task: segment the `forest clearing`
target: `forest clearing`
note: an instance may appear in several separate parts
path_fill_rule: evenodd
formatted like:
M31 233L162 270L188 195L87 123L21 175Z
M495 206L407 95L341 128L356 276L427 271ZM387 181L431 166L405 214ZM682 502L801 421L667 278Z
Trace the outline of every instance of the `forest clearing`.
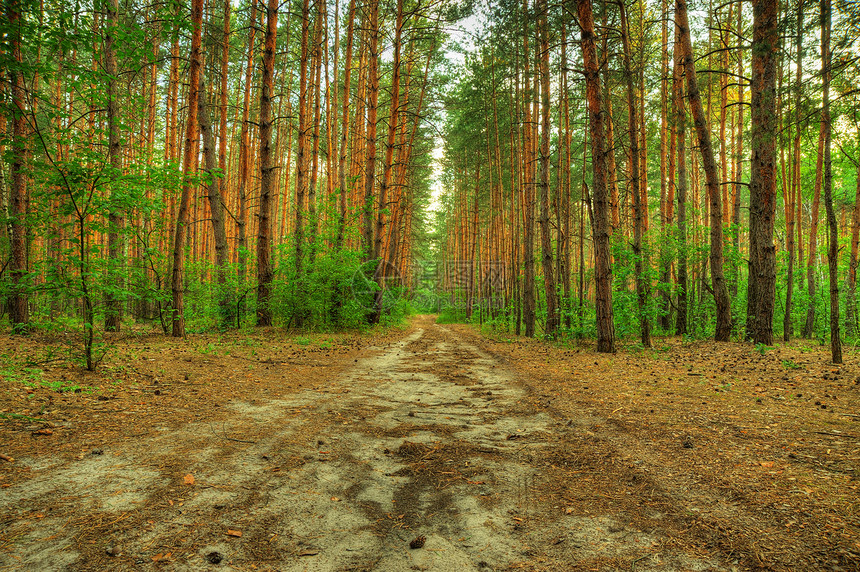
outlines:
M860 367L831 365L826 348L800 341L758 351L746 344L655 340L655 349L623 348L615 355L595 354L592 349L519 338L483 338L473 327L435 324L435 316L417 316L406 329L392 329L385 335L286 336L269 330L230 336L194 335L181 342L155 335L124 339L96 374L54 363L27 370L28 379L3 375L0 410L28 416L4 420L0 443L0 570L318 570L322 571L585 570L721 571L740 570L856 570L860 564L857 488ZM20 364L40 359L51 340L33 340L23 346L2 337L2 351Z

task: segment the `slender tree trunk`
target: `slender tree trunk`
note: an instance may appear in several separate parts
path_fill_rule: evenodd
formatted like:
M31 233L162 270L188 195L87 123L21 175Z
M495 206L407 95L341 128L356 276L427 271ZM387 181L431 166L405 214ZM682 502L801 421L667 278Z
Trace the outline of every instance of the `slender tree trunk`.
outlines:
M403 0L397 0L394 37L392 71L391 95L382 180L380 186L376 225L372 259L381 261L389 259L383 251L383 241L385 234L386 211L391 211L391 202L389 197L392 178L394 153L400 107L401 45L403 22ZM374 311L371 321L375 323L379 321L383 308L383 301L386 287L387 265L381 262L376 273L378 289L375 296Z
M645 102L646 96L645 85L646 53L644 42L646 37L645 16L646 8L643 0L635 0L638 5L639 36L642 40L638 48L639 54L639 65L636 71L639 81L639 95L638 99L639 113L643 126L639 131L639 151L640 155L639 166L640 170L638 176L640 199L643 211L642 223L644 234L650 230L650 221L648 199L648 171L647 164L648 160L647 145L648 141L645 126ZM636 48L631 48L632 53ZM648 291L650 297L650 285Z
M740 253L741 231L740 221L741 201L741 183L744 159L744 137L744 117L746 108L744 90L744 51L742 45L737 48L738 65L737 69L738 83L737 87L738 93L736 138L734 175L732 187L732 214L731 223L734 230L732 237L732 245L735 253ZM743 34L743 2L738 0L736 11L737 15L737 34ZM738 264L733 262L730 269L736 276L739 271ZM739 280L734 279L735 288L731 293L736 295Z
M712 146L710 130L704 113L697 81L688 21L686 0L676 0L675 8L676 24L679 28L679 38L683 52L688 96L695 127L697 132L702 164L705 174L710 207L710 256L712 288L716 306L717 319L715 334L715 341L729 341L731 330L731 310L724 270L722 212L720 183Z
M828 260L830 287L830 327L832 363L837 364L843 363L840 330L840 320L839 299L837 269L838 261L838 248L837 225L833 204L832 189L830 93L831 72L831 55L830 48L831 26L831 0L820 0L822 73L823 79L821 123L824 134L824 195L828 229Z
M389 207L389 196L391 184L393 166L394 150L400 101L401 51L401 43L403 23L403 0L397 0L394 36L391 89L391 98L389 106L389 115L382 178L379 191L379 206L377 216L373 254L372 259L379 259L383 256L382 245L385 232L385 212ZM381 308L377 304L377 312Z
M860 245L860 159L855 163L856 169L855 200L852 214L850 256L847 282L846 286L847 290L846 297L847 301L846 312L846 331L848 335L855 335L857 330L857 313L856 290L858 259L858 245ZM860 142L860 136L857 141Z
M295 243L295 257L294 264L297 280L302 281L304 257L304 207L308 184L307 162L308 132L307 126L308 120L308 74L310 11L309 0L303 0L302 5L300 76L300 81L298 99L298 150L296 160L295 199L296 212L293 236ZM298 319L300 327L302 318Z
M379 52L378 43L379 27L378 22L379 0L370 0L368 7L368 40L367 44L368 68L367 124L366 139L365 173L362 222L363 233L362 238L362 249L367 260L373 260L373 220L375 197L374 187L376 178L377 124L379 81L378 74Z
M27 154L27 124L25 106L25 91L23 73L23 61L21 47L23 22L21 13L20 0L6 0L6 15L10 31L11 49L14 62L13 67L9 69L13 115L10 171L11 185L10 211L11 223L11 256L10 269L11 291L9 298L9 314L13 333L26 333L29 326L29 298L27 292L27 253L26 242L27 226L26 222L28 197L27 193L25 169Z
M540 0L539 11L540 64L541 104L540 180L540 221L542 248L542 264L544 276L544 287L547 306L547 316L545 330L546 337L555 338L559 324L558 305L558 296L553 268L553 249L551 241L549 193L550 179L550 87L548 21L548 7L547 0Z
M563 227L564 245L560 254L563 258L563 271L561 277L564 296L564 323L567 330L571 330L572 324L571 244L572 240L571 229L571 190L572 186L571 163L571 152L572 134L570 122L570 101L568 93L567 58L567 28L562 24L561 63L561 94L563 110L563 152L559 159L562 164L563 181L562 190L564 194L563 199Z
M803 8L804 2L798 2L797 17L797 35L796 39L797 47L796 61L795 100L794 162L793 166L794 174L793 178L794 186L794 202L796 206L796 229L797 265L801 265L804 258L802 224L803 203L801 189L801 142L803 110L799 104L801 100L803 84L803 57L804 53L803 38L803 25L804 21ZM801 279L799 283L801 289L803 283ZM788 304L786 308L787 314L789 310Z
M228 87L230 40L231 0L224 0L224 5L222 37L222 50L220 87L219 134L218 165L220 181L219 187L222 210L228 203L228 191L229 187L227 175L227 150L228 130L227 126L228 102Z
M640 338L644 347L651 347L651 324L646 309L647 300L650 296L650 285L645 273L649 264L647 255L643 250L642 244L644 229L645 210L648 206L643 204L640 181L639 126L637 114L637 100L634 88L629 33L629 24L626 13L625 0L619 2L621 32L622 36L624 72L627 90L630 151L630 173L629 190L632 194L634 214L634 239L633 244L634 266L640 325Z
M607 164L607 171L611 215L612 234L621 236L627 233L626 229L622 229L622 201L618 186L618 177L615 129L615 120L613 108L613 96L608 69L609 54L608 39L609 34L601 34L600 67L604 72L602 76L603 98L602 102L605 109L604 117L606 134ZM601 17L603 29L608 29L608 11L605 4ZM626 218L626 200L624 209Z
M617 156L616 151L613 107L612 102L612 92L608 73L603 73L603 101L605 109L605 119L607 150L607 171L612 231L612 235L622 235L627 232L622 228L621 219L621 200L618 184ZM608 51L604 34L604 47L603 52L605 58ZM601 69L606 69L608 64L604 63Z
M347 209L347 187L346 172L347 144L349 132L350 86L352 69L355 10L355 0L350 0L348 17L347 42L344 64L344 76L341 135L338 164L339 203L338 216L338 227L336 241L336 247L339 251L343 246Z
M667 162L670 142L668 117L669 111L669 64L668 41L668 0L661 0L661 76L660 80L661 90L660 158L660 196L661 230L663 237L660 243L659 261L660 267L659 289L660 295L660 324L662 329L668 332L671 328L671 291L670 287L671 257L668 239L671 233L671 225L673 221L669 215L671 211L674 198L669 196L670 188L674 190L674 170L668 168Z
M317 2L314 30L314 53L312 58L313 94L308 102L310 115L310 107L313 107L313 123L311 135L312 146L311 155L311 163L308 190L308 259L312 265L316 255L316 244L319 225L319 216L317 210L317 194L319 166L319 148L321 117L322 82L321 75L322 71L323 41L322 28L325 17L325 11L324 2Z
M397 189L407 189L407 176L413 153L418 129L421 123L419 119L423 111L425 96L427 92L430 67L433 56L433 50L429 50L427 57L421 83L421 89L417 105L414 111L416 119L413 123L411 133L407 140L405 135L406 125L405 119L401 119L401 149L399 155L398 172L395 185ZM395 264L398 257L395 252L389 251L388 261L391 265ZM409 81L407 81L403 105L405 110L408 103L409 95ZM404 234L404 242L408 241L410 234ZM407 206L411 205L411 198L406 201ZM398 240L392 238L392 244L397 244ZM400 255L400 259L406 254L405 249ZM411 207L406 209L407 213L411 212Z
M800 183L800 129L801 113L800 108L802 80L802 44L803 2L798 2L797 27L795 43L796 57L796 77L794 89L794 116L797 124L793 143L791 169L789 179L791 183L788 189L789 201L792 205L792 211L786 222L786 243L788 254L786 285L786 296L783 329L783 340L788 342L793 334L793 321L792 317L795 264L795 226L800 226L802 211L802 203L799 191Z
M257 326L271 326L273 319L271 304L271 289L273 274L271 263L272 240L270 220L271 216L271 196L275 183L275 166L272 159L272 130L271 103L273 91L273 77L277 30L278 0L268 0L265 39L262 61L262 84L260 100L260 200L259 204L257 252Z
M606 182L606 153L600 95L599 69L594 40L594 25L591 0L577 0L577 12L581 29L581 40L588 107L592 154L593 179L592 184L594 198L593 219L595 262L597 341L597 352L615 353L615 338L612 299L612 269L610 259L610 232L608 200Z
M678 256L678 295L677 302L676 335L683 335L688 333L688 287L687 238L687 219L686 215L688 182L687 178L686 147L686 128L687 122L684 98L684 56L679 39L680 29L676 26L675 33L673 64L673 92L674 130L672 137L677 153L673 152L677 166L678 181L677 186L678 209L677 226Z
M803 338L811 338L814 334L816 315L816 292L817 288L816 275L816 270L818 255L818 248L817 239L820 214L820 205L824 166L825 142L825 123L822 119L819 123L819 136L815 183L814 184L813 201L811 207L811 219L809 233L807 268L807 281L808 305L805 324L802 333Z
M586 202L588 206L588 212L593 227L593 220L588 189L586 182L587 172L586 165L589 147L590 113L586 108L586 121L589 121L589 128L584 130L583 135L581 181L579 199L579 210L578 214L579 230L578 256L579 260L577 292L578 290L577 323L581 332L584 328L584 314L585 294L584 283L585 261L585 250L584 246L585 234L585 220ZM583 88L583 95L587 91Z
M216 281L218 292L217 296L220 316L220 327L226 329L232 325L234 318L232 297L227 289L227 240L225 226L225 213L223 196L221 191L223 180L219 175L216 159L215 139L210 118L205 101L202 97L198 106L198 122L203 144L204 165L207 176L207 193L213 233L216 262ZM200 83L200 94L205 93L203 74L201 72Z
M521 159L523 198L523 251L524 269L523 292L523 317L526 337L533 337L535 333L535 280L534 257L534 181L532 164L534 160L534 154L531 103L536 94L531 90L530 67L529 34L528 27L529 19L528 0L523 0L522 8L523 12L524 77L523 86L523 146L521 152Z
M203 0L192 0L191 10L193 26L190 60L188 107L183 162L183 179L179 209L177 215L177 224L174 238L172 276L171 282L173 303L172 312L172 337L185 337L184 297L184 251L189 215L189 203L194 184L194 173L196 145L199 134L197 116L196 112L200 95L199 85L202 61L202 24Z
M366 116L368 66L367 45L366 14L362 13L360 22L358 38L360 44L355 104L351 135L350 180L350 186L349 203L355 206L358 217L364 217L362 201L364 190L363 168L367 164L365 159L367 147L366 134L367 125ZM362 248L363 234L362 219L358 220L360 234L357 243L353 241L353 245ZM362 260L370 252L362 251Z
M120 330L123 317L123 297L121 293L124 289L124 244L123 235L125 220L120 198L121 192L118 188L121 184L122 172L122 151L120 145L119 90L115 43L117 32L119 28L118 15L118 0L110 0L107 7L107 26L105 42L105 70L108 76L108 114L108 151L112 183L108 233L108 257L112 272L111 285L105 292L105 330L116 332Z
M720 99L719 154L722 178L725 182L729 178L729 174L726 129L728 106L728 73L730 49L728 43L728 38L730 30L728 25L720 23L721 29L719 33L720 67L719 83L720 89ZM722 185L724 221L730 220L728 209L731 205L731 201L728 195L728 185ZM730 279L730 289L735 295L737 291L737 275L733 274ZM733 3L729 2L727 22L731 22L732 16ZM717 20L721 22L721 9L717 16Z
M777 30L778 12L778 3L773 0L753 0L752 80L750 93L752 112L752 146L750 192L750 240L746 337L756 344L773 345L773 320L776 276L775 263L775 247L773 239L776 198L777 159L776 150L777 127L776 106L776 68L779 39Z
M255 40L257 25L257 0L252 0L249 24L248 55L245 71L241 129L240 134L239 165L239 179L237 191L237 242L238 282L240 289L244 287L244 282L247 271L247 210L246 201L248 182L252 160L250 140L250 97L253 73L253 66L255 47ZM244 293L237 308L237 327L244 312Z

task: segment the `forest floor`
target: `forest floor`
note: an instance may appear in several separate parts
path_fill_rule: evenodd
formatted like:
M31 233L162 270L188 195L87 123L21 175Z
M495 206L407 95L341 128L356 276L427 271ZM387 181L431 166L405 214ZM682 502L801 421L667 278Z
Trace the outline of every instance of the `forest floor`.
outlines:
M406 328L376 335L288 335L279 330L190 336L179 341L154 335L121 337L96 374L52 360L61 339L0 337L0 571L206 570L359 571L623 570L627 571L860 570L860 368L857 353L847 353L845 366L830 365L828 349L804 340L757 350L753 345L657 339L653 349L630 347L612 355L598 355L591 346L562 346L523 338L483 337L471 326L436 324L433 316L418 316Z

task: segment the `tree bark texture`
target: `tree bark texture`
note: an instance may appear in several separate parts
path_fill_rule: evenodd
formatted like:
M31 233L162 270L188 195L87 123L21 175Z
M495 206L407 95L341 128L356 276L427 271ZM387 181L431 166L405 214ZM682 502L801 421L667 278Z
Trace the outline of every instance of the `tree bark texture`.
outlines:
M548 9L547 0L540 0L539 30L540 44L540 55L541 113L540 172L540 218L542 261L547 312L545 331L547 337L554 338L559 326L558 297L553 266L553 249L551 240L549 192L550 182L550 90L548 20Z
M212 226L215 251L217 294L221 328L227 328L231 326L234 319L233 306L233 299L227 289L227 238L225 226L225 213L222 189L224 180L217 165L216 154L216 144L211 120L208 111L205 98L201 98L198 107L198 120L203 146L204 168L207 175L207 195ZM201 72L200 83L200 93L205 95L205 82Z
M676 24L679 29L679 37L684 57L684 68L686 76L687 93L697 134L703 169L705 173L710 212L710 256L712 289L716 307L716 318L715 341L729 341L731 332L731 310L724 270L722 212L720 182L717 166L714 155L711 134L704 111L699 90L693 56L687 12L687 0L676 0L675 8Z
M620 0L619 5L623 52L624 74L627 91L628 115L628 129L630 145L630 176L628 192L632 194L634 215L634 233L633 246L634 266L640 325L640 339L643 347L651 347L651 324L646 309L647 302L650 296L649 280L645 274L648 263L647 255L643 250L643 236L646 216L647 202L643 203L640 185L639 123L637 113L637 100L634 88L629 32L629 24L626 13L625 0Z
M591 0L577 0L577 12L581 29L581 44L583 59L592 154L593 228L595 260L596 310L597 334L597 351L603 353L615 353L615 337L612 301L612 270L610 256L610 232L608 196L606 182L606 151L600 91L599 67L596 52L593 13Z
M19 0L8 0L6 4L6 13L11 33L11 46L14 66L9 70L13 113L10 173L11 182L10 213L11 258L10 267L11 291L9 297L9 315L13 333L26 333L29 323L29 298L27 292L27 257L26 236L27 228L26 219L28 208L28 193L26 183L25 167L27 158L27 123L25 105L26 95L23 74L23 62L21 48L21 29L23 24Z
M774 0L753 0L752 78L750 91L752 128L751 135L752 148L750 190L749 271L748 280L746 337L756 344L772 345L776 274L775 246L773 240L776 205L777 156L776 151L777 134L776 97L776 69L779 40L777 26L779 6Z
M684 98L684 73L683 54L680 41L678 41L679 29L676 26L673 59L673 105L674 115L672 140L676 151L673 155L677 168L677 197L678 203L677 230L678 252L678 283L677 314L675 328L676 335L683 335L688 333L688 294L687 219L686 212L688 183L686 153L686 128L687 122Z
M118 0L110 0L107 7L107 27L105 41L105 71L108 77L108 106L107 110L108 120L108 152L111 169L111 203L109 216L108 241L108 252L109 264L113 274L110 287L105 290L105 331L120 332L123 315L123 297L124 283L123 274L125 257L123 235L125 220L124 211L119 205L121 192L117 187L121 186L122 174L122 159L120 142L119 93L115 41L119 27L118 10Z
M273 270L271 264L272 240L270 219L271 215L272 195L275 185L275 173L276 167L272 158L272 104L274 65L277 32L278 0L268 0L264 49L262 60L262 80L259 123L260 127L260 191L257 245L257 326L272 326L273 314L271 303L271 291L273 276Z
M188 109L192 111L187 114L186 132L183 156L183 179L173 247L173 260L171 280L172 298L172 337L185 337L184 293L184 283L185 242L189 220L189 210L190 198L194 184L195 155L199 133L196 111L200 95L199 85L202 62L202 24L203 0L193 0L191 5L192 25L192 38L190 60Z
M838 251L837 223L833 204L832 189L831 130L830 98L831 66L830 42L831 36L831 0L821 0L820 5L821 31L822 42L821 47L823 84L821 121L824 134L824 171L823 182L828 231L828 242L827 246L830 289L830 317L831 357L834 364L843 364L841 342L838 279L837 275Z

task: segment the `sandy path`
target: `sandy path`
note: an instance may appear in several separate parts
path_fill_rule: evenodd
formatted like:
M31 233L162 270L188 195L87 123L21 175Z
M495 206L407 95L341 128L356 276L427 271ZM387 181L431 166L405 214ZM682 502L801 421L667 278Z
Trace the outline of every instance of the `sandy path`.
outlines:
M619 515L569 513L564 506L547 506L542 494L545 461L574 422L535 412L524 404L524 391L503 364L450 330L424 319L400 340L357 362L346 377L329 381L325 388L300 392L285 400L234 401L217 421L202 420L175 431L164 431L143 449L106 448L69 463L31 462L32 480L0 492L0 511L27 510L39 523L5 522L7 537L16 539L0 550L0 570L129 570L438 571L505 570L524 565L530 569L573 570L608 559L627 561L636 570L729 570L717 564L659 548L667 542L659 530L636 530ZM409 548L417 537L424 537L423 548Z

